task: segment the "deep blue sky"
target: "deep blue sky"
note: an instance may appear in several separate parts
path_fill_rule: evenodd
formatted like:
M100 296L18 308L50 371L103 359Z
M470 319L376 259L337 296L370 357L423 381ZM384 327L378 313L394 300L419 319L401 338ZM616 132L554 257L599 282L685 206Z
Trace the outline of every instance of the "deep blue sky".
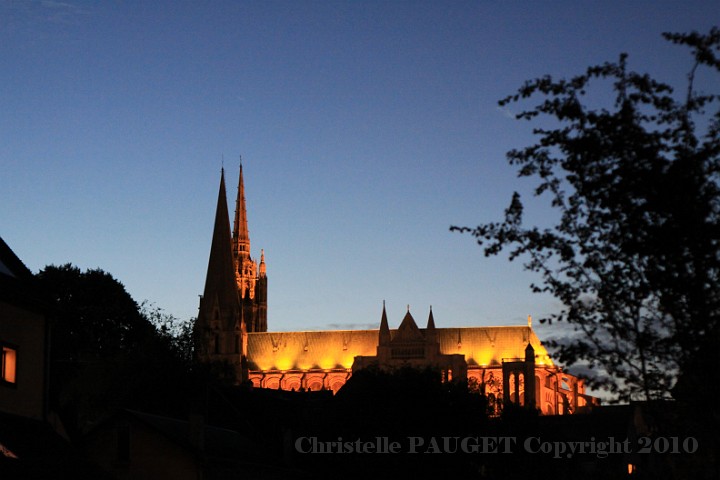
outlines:
M530 143L529 126L514 119L496 103L527 80L544 74L569 76L628 51L632 68L650 71L663 80L679 84L691 65L685 51L662 40L661 31L702 31L720 22L719 1L347 2L336 1L180 2L11 1L0 0L0 234L34 272L49 264L73 263L83 268L103 268L121 281L137 301L147 300L183 319L195 316L205 278L221 164L224 157L232 213L240 154L243 158L253 256L265 248L269 281L269 325L271 330L368 327L378 325L383 298L387 303L391 326L398 326L408 303L421 324L431 303L439 327L523 324L528 313L538 318L556 308L554 300L529 293L532 276L504 258L486 259L471 237L448 232L449 224L472 224L499 219L514 190L528 191L505 160L505 151ZM539 202L532 210L541 220L546 215Z

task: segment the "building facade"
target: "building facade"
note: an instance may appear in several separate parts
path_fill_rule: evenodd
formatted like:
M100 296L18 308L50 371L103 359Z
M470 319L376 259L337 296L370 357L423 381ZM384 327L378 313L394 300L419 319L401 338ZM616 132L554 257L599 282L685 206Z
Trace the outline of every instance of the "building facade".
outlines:
M47 413L48 339L48 323L46 317L47 304L42 300L35 284L33 275L4 241L0 237L0 411L44 421Z
M251 260L243 179L241 167L236 206L234 230L231 236L223 172L221 178L207 277L195 329L196 350L199 361L220 362L230 367L235 383L252 383L253 387L288 390L339 390L356 371L372 366L388 369L410 366L422 368L429 367L439 370L444 381L465 381L488 397L490 403L498 412L502 405L513 403L540 409L543 414L565 414L579 412L597 403L596 399L586 394L583 381L565 372L555 365L532 328L530 317L526 326L437 328L431 309L425 329L418 326L409 309L396 329L390 329L384 303L378 330L351 330L276 332L267 332L267 278L263 253L259 265Z

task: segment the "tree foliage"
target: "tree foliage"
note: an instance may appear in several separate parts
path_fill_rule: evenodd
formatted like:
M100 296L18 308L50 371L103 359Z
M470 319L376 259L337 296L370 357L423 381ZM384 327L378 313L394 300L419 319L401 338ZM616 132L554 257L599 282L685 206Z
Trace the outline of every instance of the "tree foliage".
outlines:
M193 325L196 319L182 320L156 306L146 301L140 304L140 311L143 316L150 321L155 328L158 336L164 340L168 347L175 357L190 366L194 360Z
M539 78L525 83L516 93L500 101L500 106L525 102L540 96L541 102L517 115L518 119L536 122L537 144L508 152L508 161L518 168L519 176L536 179L535 196L547 198L559 214L557 223L549 227L524 226L522 197L515 192L503 220L474 227L450 227L456 231L471 233L484 248L485 255L495 255L508 248L510 260L521 258L526 268L541 275L542 281L531 286L535 292L549 292L562 302L563 308L545 320L568 322L576 331L571 340L557 345L561 362L584 364L603 372L590 383L616 393L620 399L667 397L672 393L684 395L718 375L713 371L719 360L720 328L718 309L720 218L720 111L717 106L718 95L697 92L694 78L701 67L709 70L716 80L720 67L720 29L714 28L707 33L663 34L670 42L690 48L693 59L685 88L679 92L649 75L630 71L625 53L618 60L589 68L582 74L569 79ZM591 107L596 89L610 89L613 100L610 105Z
M59 266L48 266L37 275L46 290L55 309L56 322L53 331L53 359L59 361L80 361L86 358L116 355L139 348L147 336L153 333L154 328L141 313L137 304L126 291L123 285L106 272L99 269L83 271L70 264Z
M186 351L190 327L158 308L135 302L123 285L110 274L100 269L82 271L71 264L60 266L48 266L38 273L39 282L51 304L50 367L50 409L59 415L71 436L79 435L118 408L132 408L170 415L188 413L181 410L190 407L196 378L191 361L191 352Z

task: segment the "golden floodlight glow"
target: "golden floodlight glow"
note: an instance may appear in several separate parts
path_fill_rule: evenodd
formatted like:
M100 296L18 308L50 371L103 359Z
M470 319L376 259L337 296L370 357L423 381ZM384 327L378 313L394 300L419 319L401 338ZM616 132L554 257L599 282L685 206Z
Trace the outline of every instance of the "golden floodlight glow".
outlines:
M325 370L330 370L337 367L339 365L344 365L342 359L336 356L329 355L325 355L320 359L319 363L319 367ZM345 367L348 368L350 367Z
M295 359L288 355L279 355L274 364L274 368L281 370L288 370L292 369Z
M333 378L337 389L346 380L357 356L376 356L379 330L337 331L257 332L248 334L247 347L251 373L282 371L283 375L307 374L311 372L330 372L340 369L344 371L342 378ZM441 354L462 354L469 367L476 366L483 369L500 367L504 361L524 361L528 341L534 348L536 365L541 368L553 368L554 364L548 353L531 328L524 326L503 326L499 327L480 327L438 328L436 332ZM285 379L280 388L290 388ZM329 377L312 380L329 382Z

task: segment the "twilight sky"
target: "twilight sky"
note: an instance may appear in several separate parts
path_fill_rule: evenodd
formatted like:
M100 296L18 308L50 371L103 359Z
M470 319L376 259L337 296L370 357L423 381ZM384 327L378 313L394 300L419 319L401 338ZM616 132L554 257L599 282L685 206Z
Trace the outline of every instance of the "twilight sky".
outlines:
M49 264L72 263L82 268L103 268L121 281L137 302L147 300L182 319L195 317L205 278L221 167L224 159L231 215L234 208L239 160L242 154L253 258L265 249L269 282L269 329L376 328L386 299L391 328L398 325L408 305L422 327L431 304L438 327L524 324L529 313L538 319L558 307L552 299L532 294L527 285L536 278L504 257L486 259L471 236L448 232L450 224L469 225L500 219L514 189L528 194L530 183L519 180L505 159L505 151L531 143L530 124L512 119L512 111L497 107L497 100L515 91L525 80L546 74L569 76L628 51L632 68L680 86L692 62L684 49L663 41L661 31L707 30L720 22L719 1L368 1L214 1L65 1L0 0L0 234L34 273ZM528 212L540 222L549 214L539 199Z

